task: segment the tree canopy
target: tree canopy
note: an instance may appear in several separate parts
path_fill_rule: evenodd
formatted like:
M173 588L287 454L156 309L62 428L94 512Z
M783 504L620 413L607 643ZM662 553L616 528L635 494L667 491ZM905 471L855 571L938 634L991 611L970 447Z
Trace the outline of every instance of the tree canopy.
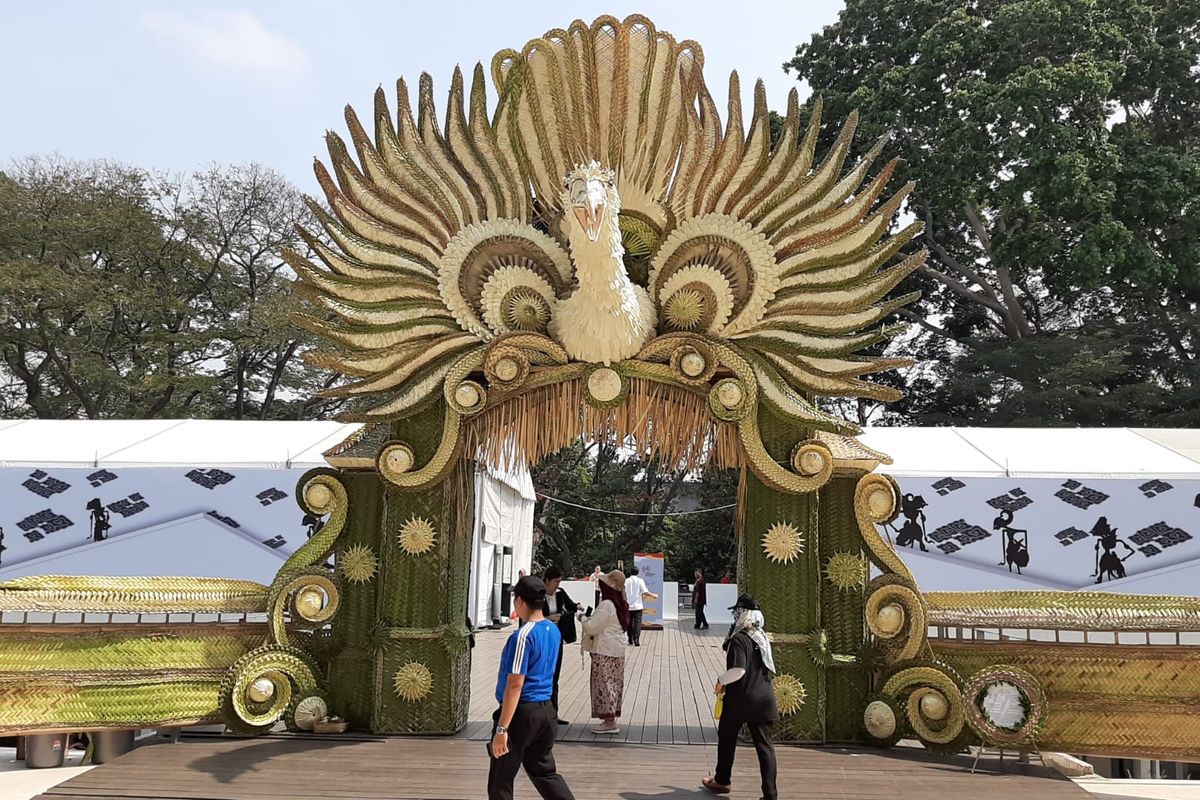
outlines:
M837 22L801 46L785 67L809 83L824 105L827 138L855 108L861 116L862 141L891 134L890 151L902 159L895 179L919 181L908 210L921 222L930 259L918 281L926 292L922 303L903 312L924 334L906 342L923 364L906 375L909 397L894 413L907 422L1007 425L1189 425L1200 421L1200 367L1195 316L1200 295L1200 6L1196 0L851 0Z
M216 417L221 418L319 417L336 407L310 398L328 377L299 363L309 338L288 324L292 278L281 257L283 247L304 247L293 227L309 214L298 192L278 174L260 166L208 168L186 179L164 176L121 164L29 158L0 175L0 411L5 417L90 418Z

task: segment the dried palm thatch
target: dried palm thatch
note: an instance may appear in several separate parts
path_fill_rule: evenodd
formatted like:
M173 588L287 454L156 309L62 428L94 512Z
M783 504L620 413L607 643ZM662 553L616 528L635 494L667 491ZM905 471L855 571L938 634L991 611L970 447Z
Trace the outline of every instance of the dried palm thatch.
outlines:
M925 592L930 625L1086 630L1163 631L1200 631L1200 598L1156 595L1126 595L1102 592L1028 591L985 591L981 592Z
M533 463L581 439L628 447L643 457L660 459L670 469L694 469L706 463L725 468L739 468L743 460L735 426L715 419L710 412L707 395L647 380L630 379L627 400L616 408L601 408L586 402L583 378L541 387L515 397L471 419L465 427L465 453L474 455L482 462L502 468L521 462Z

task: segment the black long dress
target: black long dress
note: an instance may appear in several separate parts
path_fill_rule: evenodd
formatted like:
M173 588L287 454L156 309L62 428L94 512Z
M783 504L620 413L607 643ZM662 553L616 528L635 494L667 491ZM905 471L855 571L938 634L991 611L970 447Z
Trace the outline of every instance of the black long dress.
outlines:
M749 729L758 757L762 782L762 797L768 800L777 800L776 779L777 768L773 746L770 739L770 726L780 718L771 676L754 642L746 632L740 631L726 643L726 668L742 667L747 671L740 680L726 687L723 708L718 727L718 760L714 778L718 784L729 785L736 751L737 737L743 725Z

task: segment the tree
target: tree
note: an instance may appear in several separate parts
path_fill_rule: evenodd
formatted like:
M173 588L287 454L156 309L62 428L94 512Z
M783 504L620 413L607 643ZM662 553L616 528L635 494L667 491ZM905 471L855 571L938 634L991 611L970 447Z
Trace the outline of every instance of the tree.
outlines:
M915 0L851 0L837 22L800 47L788 65L824 99L827 140L836 134L833 125L858 108L865 140L894 130L890 149L902 159L895 179L920 181L908 209L920 223L930 260L917 282L927 294L921 304L902 312L925 332L916 349L930 364L909 374L910 398L899 412L919 421L992 424L1178 424L1195 419L1200 393L1195 316L1200 297L1200 114L1197 68L1200 63L1200 3L1195 0Z
M724 570L730 563L732 548L732 508L713 513L673 516L685 494L695 496L704 508L734 503L737 479L735 472L705 469L694 475L664 469L655 461L645 462L638 456L615 446L577 443L542 460L531 471L539 497L535 510L535 563L540 568L556 563L567 575L589 573L595 564L611 569L619 561L631 563L634 552L661 551L667 555L668 576L689 577L695 568Z
M29 158L0 174L0 404L5 416L105 418L320 416L337 406L308 399L328 375L302 368L298 359L309 343L285 321L291 298L290 278L279 255L282 247L303 245L292 226L307 213L295 190L279 176L261 167L211 168L186 181L115 163Z

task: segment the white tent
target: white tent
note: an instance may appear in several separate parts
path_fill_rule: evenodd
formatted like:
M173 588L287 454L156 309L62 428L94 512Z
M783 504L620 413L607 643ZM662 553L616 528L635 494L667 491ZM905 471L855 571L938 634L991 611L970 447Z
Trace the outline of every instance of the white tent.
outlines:
M530 574L533 554L533 525L536 496L529 469L522 464L506 470L482 467L476 473L476 495L475 516L472 540L472 563L469 592L468 615L472 621L481 626L498 620L501 613L501 593L503 585L514 583L521 571Z
M68 550L37 558L0 570L0 581L26 576L52 574L94 576L127 576L130 563L169 563L173 568L172 575L191 577L213 577L259 581L264 574L273 576L287 556L240 530L227 525L208 514L194 514L170 522L154 525L132 533L82 545Z
M360 426L336 422L168 420L0 420L0 577L50 573L110 575L211 575L269 582L282 561L311 535L315 520L304 515L292 496L301 473L326 464L322 454ZM494 578L508 583L531 565L534 492L527 468L487 472L477 478L472 607L477 596L490 605Z
M862 442L891 456L894 463L880 469L896 478L904 495L900 518L882 531L892 539L922 588L932 590L1028 588L1101 589L1139 593L1200 593L1200 430L1128 429L872 428L863 433Z
M1141 592L1200 592L1200 430L1090 429L872 428L863 433L862 442L891 456L895 463L881 468L899 481L908 510L885 532L909 560L924 589L998 588L1016 585L1067 588L1108 588ZM325 464L321 454L357 428L345 423L173 420L115 421L0 420L0 571L201 514L285 557L305 541L313 526L294 501L295 481L304 470ZM470 607L481 623L493 615L491 586L510 582L531 564L533 488L527 471L493 472L478 475ZM141 546L104 552L121 553L127 574L181 574L187 557ZM197 537L217 543L212 526L200 525ZM1114 553L1099 535L1113 529Z

